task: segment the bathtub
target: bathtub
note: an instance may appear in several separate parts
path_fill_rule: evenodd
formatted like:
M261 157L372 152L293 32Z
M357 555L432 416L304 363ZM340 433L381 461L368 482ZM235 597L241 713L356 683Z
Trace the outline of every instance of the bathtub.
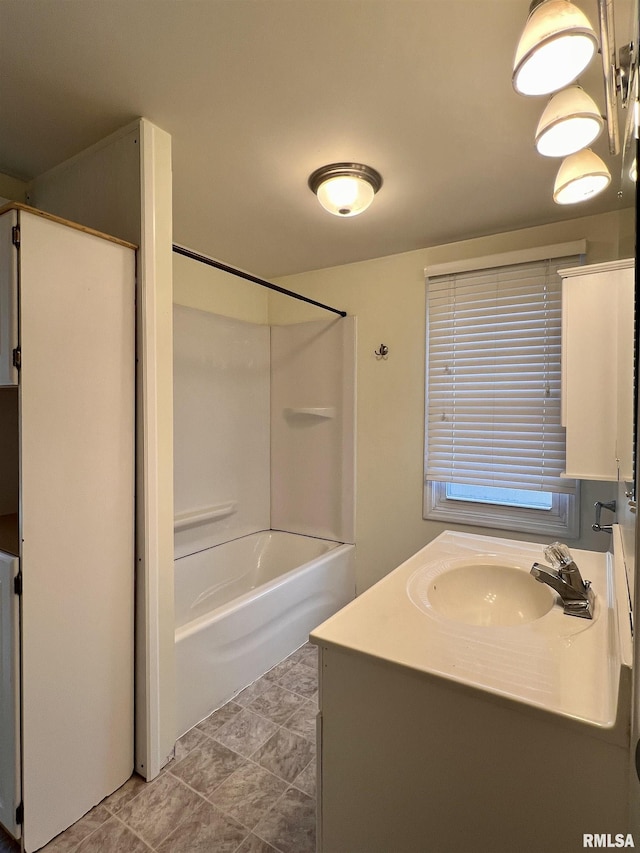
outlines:
M310 631L355 597L354 546L280 531L262 531L175 560L175 630L177 736L183 734L305 642Z

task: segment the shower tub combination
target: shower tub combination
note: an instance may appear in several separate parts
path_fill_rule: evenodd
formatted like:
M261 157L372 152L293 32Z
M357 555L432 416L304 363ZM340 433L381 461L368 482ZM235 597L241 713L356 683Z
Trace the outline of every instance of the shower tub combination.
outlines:
M177 734L183 734L308 640L309 632L355 597L354 545L267 529L180 558L175 561L175 570Z

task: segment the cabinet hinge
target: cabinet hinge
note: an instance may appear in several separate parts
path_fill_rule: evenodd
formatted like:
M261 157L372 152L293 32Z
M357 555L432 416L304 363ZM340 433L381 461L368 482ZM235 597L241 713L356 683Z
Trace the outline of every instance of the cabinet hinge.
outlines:
M24 821L24 808L22 800L18 806L17 805L15 816L15 821L17 825L22 825Z
M20 227L17 225L12 227L12 242L18 249L20 246Z
M13 366L17 369L21 369L21 352L20 348L14 348L12 354Z
M14 578L14 593L17 595L22 595L23 589L23 580L22 573L20 570Z

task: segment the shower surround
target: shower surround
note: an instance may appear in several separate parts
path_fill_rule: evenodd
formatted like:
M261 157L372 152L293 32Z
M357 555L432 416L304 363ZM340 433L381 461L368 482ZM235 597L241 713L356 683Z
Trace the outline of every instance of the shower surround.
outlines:
M176 654L177 737L185 732L307 640L310 631L354 597L355 363L355 318L268 327L236 320L175 304L174 309L174 414Z

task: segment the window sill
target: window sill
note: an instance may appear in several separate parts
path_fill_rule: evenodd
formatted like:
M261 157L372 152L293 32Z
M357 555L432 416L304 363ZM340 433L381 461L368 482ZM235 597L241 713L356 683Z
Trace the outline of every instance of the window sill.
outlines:
M431 481L425 483L423 518L448 523L455 523L528 533L535 533L572 539L579 536L580 525L579 508L580 504L578 483L575 495L554 494L552 509L548 510L531 509L446 499L446 483Z

